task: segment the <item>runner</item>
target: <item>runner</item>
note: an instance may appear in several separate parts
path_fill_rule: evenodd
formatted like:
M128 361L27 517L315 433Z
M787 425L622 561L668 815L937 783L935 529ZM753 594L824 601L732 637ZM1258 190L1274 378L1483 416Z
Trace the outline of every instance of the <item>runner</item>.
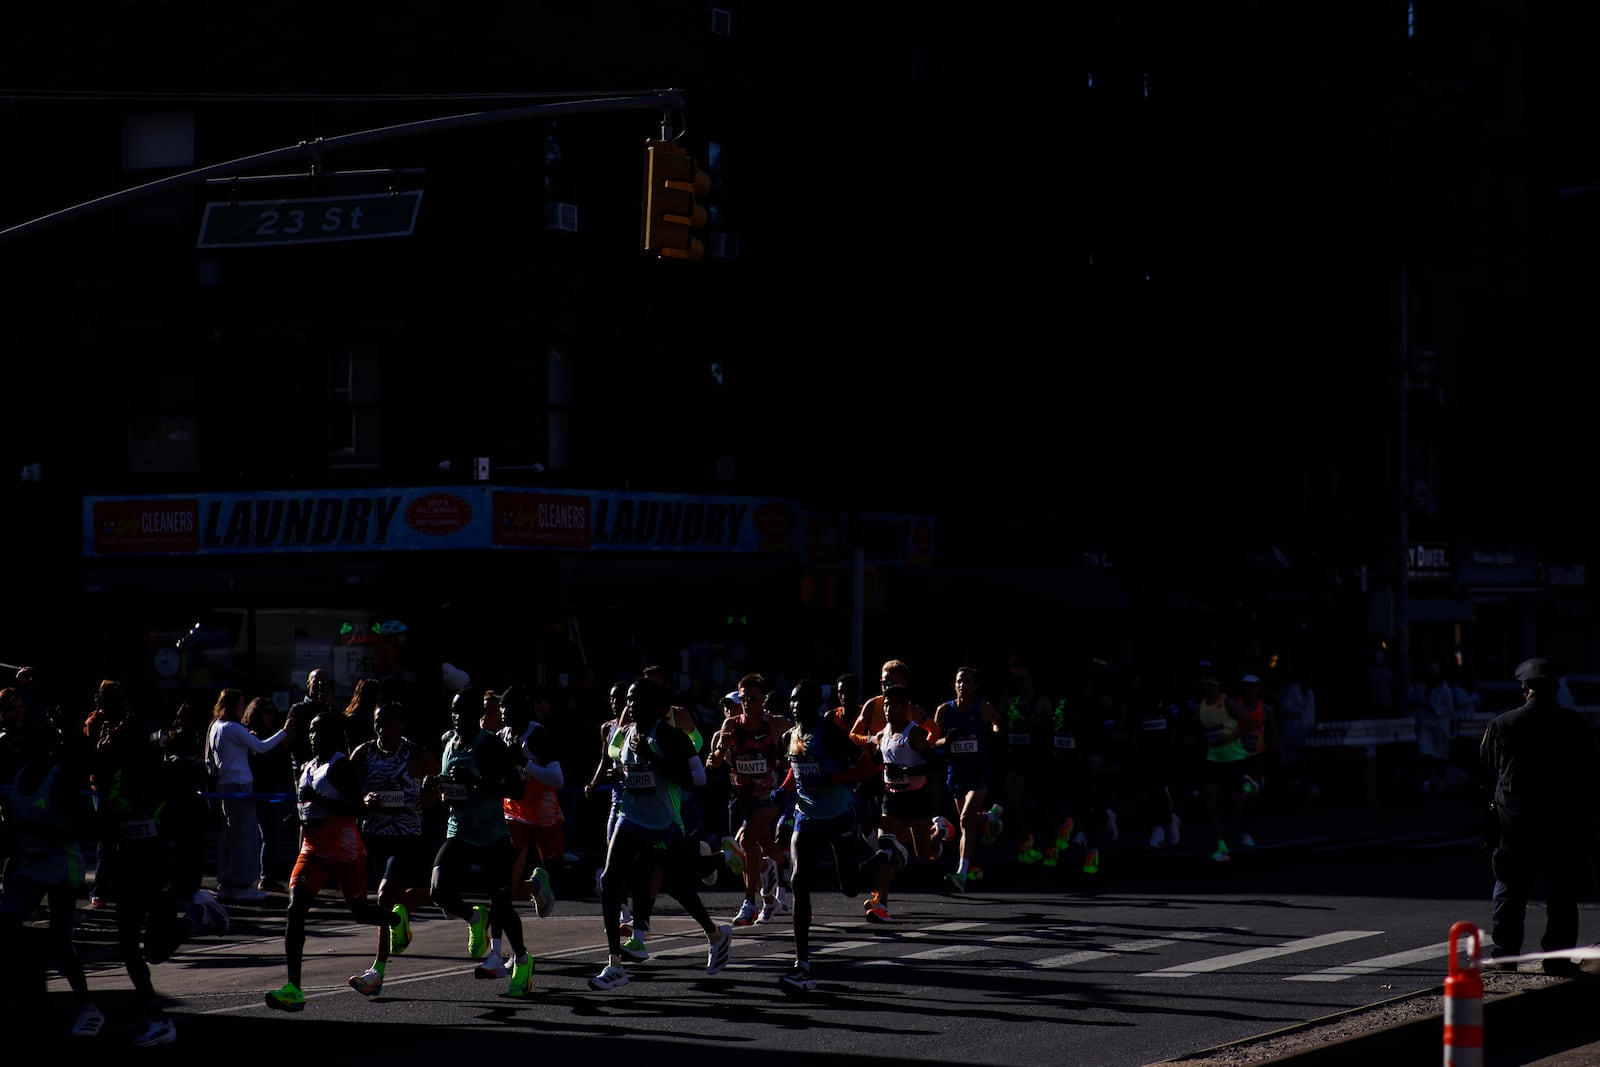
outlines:
M368 902L366 854L358 824L361 807L362 776L351 760L339 748L346 741L342 714L327 709L309 721L311 759L302 767L296 788L297 808L301 826L301 848L290 878L290 895L285 933L286 985L264 994L267 1007L297 1013L306 1007L301 985L306 918L317 895L329 881L336 881L353 917L359 922L387 929L399 925L400 916Z
M436 755L405 736L408 716L400 702L380 703L372 718L375 739L361 744L351 756L363 801L362 835L370 866L378 871L377 906L396 915L397 921L378 930L376 959L363 973L349 978L350 987L370 998L380 993L389 958L404 953L412 941L410 910L429 903L429 848L423 832L423 807L438 800L431 794L425 799L420 782L440 771Z

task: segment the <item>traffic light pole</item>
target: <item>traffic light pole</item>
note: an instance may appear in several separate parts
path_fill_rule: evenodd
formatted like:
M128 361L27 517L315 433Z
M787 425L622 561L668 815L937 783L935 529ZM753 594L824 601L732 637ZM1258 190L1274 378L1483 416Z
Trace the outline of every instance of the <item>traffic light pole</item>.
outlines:
M247 169L299 158L310 158L316 165L323 153L424 134L550 116L661 109L664 138L671 127L665 116L669 110L683 108L683 99L675 89L662 92L618 97L567 101L441 117L314 140L176 174L92 200L4 229L0 229L0 244L26 236L35 232L168 189L241 174Z

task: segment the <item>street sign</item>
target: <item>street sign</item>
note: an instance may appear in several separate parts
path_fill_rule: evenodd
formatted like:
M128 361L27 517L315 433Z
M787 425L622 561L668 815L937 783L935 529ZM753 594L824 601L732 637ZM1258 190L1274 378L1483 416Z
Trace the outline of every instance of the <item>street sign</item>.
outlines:
M207 203L197 246L203 248L304 244L408 236L413 232L423 191L411 191L332 197Z

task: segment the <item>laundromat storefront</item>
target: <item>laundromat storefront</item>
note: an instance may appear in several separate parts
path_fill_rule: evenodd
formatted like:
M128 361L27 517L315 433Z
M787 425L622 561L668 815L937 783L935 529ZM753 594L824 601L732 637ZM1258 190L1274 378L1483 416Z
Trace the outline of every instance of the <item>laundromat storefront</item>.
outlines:
M203 690L232 685L289 698L314 666L333 670L338 695L346 695L361 675L436 670L472 619L494 610L517 615L520 629L539 633L566 614L568 576L585 571L561 562L589 560L676 570L693 560L702 568L727 559L735 572L764 560L778 573L793 564L803 523L792 500L590 490L543 491L485 486L84 497L82 529L87 588L116 632L109 640L125 653L128 675L160 689ZM480 658L491 661L514 653L495 648L495 634L472 637ZM520 635L518 651L523 660L539 654Z

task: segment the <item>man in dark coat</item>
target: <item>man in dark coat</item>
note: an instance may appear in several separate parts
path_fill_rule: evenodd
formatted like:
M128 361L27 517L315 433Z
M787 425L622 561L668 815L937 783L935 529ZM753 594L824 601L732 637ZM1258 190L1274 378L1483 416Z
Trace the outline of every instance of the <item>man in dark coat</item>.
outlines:
M1525 912L1535 875L1542 867L1546 894L1546 925L1540 946L1547 953L1575 947L1579 930L1578 888L1592 833L1587 804L1586 780L1598 764L1593 730L1577 711L1561 707L1557 701L1559 675L1545 659L1533 658L1520 663L1514 674L1523 687L1524 704L1491 720L1480 743L1480 760L1493 780L1493 802L1499 830L1492 854L1493 887L1489 959L1518 955L1523 951ZM1578 968L1568 957L1542 960L1543 969L1550 974L1577 974Z

